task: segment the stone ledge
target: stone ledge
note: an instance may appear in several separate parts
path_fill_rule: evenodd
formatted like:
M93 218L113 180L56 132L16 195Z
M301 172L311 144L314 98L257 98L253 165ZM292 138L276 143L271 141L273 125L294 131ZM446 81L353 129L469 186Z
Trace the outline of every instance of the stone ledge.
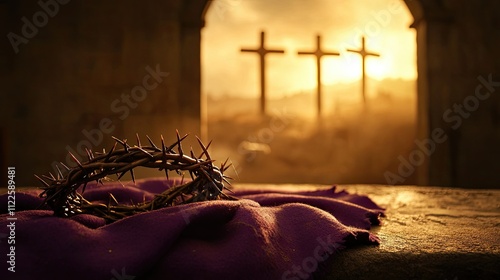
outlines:
M324 263L324 272L313 279L430 279L451 280L474 279L500 279L500 190L457 189L433 187L364 185L340 185L337 189L369 196L378 204L386 209L386 216L382 220L382 225L371 229L382 239L380 246L365 246L348 249L331 258ZM242 188L270 188L290 191L307 190L327 187L310 185L241 185Z
M428 279L451 280L474 279L500 279L500 272L498 266L500 262L500 255L492 253L473 253L455 252L443 253L439 252L433 253L413 253L408 251L392 252L385 252L377 248L362 247L364 248L358 248L348 249L325 263L327 268L322 275L318 275L320 279L366 279L375 280L379 279L383 280L394 279Z

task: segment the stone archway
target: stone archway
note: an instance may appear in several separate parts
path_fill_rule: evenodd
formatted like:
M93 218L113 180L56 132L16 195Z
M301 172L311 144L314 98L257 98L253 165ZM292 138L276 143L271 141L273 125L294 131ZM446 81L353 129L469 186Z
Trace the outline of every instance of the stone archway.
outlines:
M199 127L198 134L202 139L206 138L204 110L203 105L204 104L201 89L201 30L205 25L205 15L213 0L188 0L181 2L182 7L180 11L181 27L180 51L181 59L179 89L180 112L183 117L181 122L189 122L183 126L190 127Z
M412 26L417 32L418 110L418 136L420 140L430 143L429 159L419 169L419 184L465 187L498 187L499 180L497 175L500 135L500 97L493 94L499 85L500 59L498 48L500 41L491 37L500 26L500 19L495 13L500 7L498 1L481 1L481 3L462 1L405 0L415 20Z

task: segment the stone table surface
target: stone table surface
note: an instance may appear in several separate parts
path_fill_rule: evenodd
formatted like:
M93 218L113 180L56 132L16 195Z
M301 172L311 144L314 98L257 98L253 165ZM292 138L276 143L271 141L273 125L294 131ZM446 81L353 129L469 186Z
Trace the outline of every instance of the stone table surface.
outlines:
M370 230L380 237L381 242L380 246L362 246L345 250L325 262L326 269L322 275L316 275L318 279L440 279L444 280L477 279L500 279L500 190L442 188L438 187L369 185L339 185L337 189L369 196L375 202L386 209L386 217L382 218L382 225L374 227ZM323 188L330 188L330 186L306 185L262 185L238 184L235 188L254 189L305 190Z

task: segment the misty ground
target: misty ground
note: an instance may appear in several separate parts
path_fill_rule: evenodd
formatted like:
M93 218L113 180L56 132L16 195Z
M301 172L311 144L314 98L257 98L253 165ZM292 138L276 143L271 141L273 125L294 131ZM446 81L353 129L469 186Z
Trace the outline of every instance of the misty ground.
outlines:
M238 183L317 183L321 184L352 183L387 183L384 174L387 170L396 174L399 163L398 156L407 156L413 148L416 135L415 121L416 107L414 97L410 95L395 97L384 92L379 92L369 100L369 106L364 107L359 101L345 101L341 105L324 106L330 110L319 120L311 110L306 114L304 108L314 108L314 101L307 93L269 102L269 114L265 117L258 117L258 101L254 99L230 98L208 99L208 137L213 140L211 151L212 157L220 161L229 156L235 167L230 173ZM414 174L407 178L403 184L415 184Z

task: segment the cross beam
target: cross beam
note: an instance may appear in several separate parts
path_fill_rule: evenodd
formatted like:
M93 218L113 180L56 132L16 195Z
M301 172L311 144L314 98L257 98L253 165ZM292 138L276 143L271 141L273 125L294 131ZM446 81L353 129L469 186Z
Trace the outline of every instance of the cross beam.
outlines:
M323 56L327 56L329 55L333 56L337 56L341 55L337 52L326 52L322 51L321 46L321 36L317 34L316 41L316 49L317 50L308 52L306 51L299 51L298 54L301 55L313 55L316 57L317 77L317 113L319 118L321 115L322 104L321 99L321 84L322 86L321 79L321 59Z
M260 38L260 47L256 49L248 49L242 48L240 52L249 52L258 53L260 60L260 80L261 102L261 114L265 116L266 110L266 84L265 77L266 79L265 71L266 67L265 66L265 56L270 53L284 53L284 50L280 50L266 49L265 46L265 35L264 31L261 31Z
M365 38L363 35L362 40L362 45L360 50L355 50L349 49L346 51L357 53L361 55L362 57L362 95L364 104L366 104L366 79L365 62L365 58L368 56L373 56L378 57L381 55L376 53L370 52L368 52L365 47Z

